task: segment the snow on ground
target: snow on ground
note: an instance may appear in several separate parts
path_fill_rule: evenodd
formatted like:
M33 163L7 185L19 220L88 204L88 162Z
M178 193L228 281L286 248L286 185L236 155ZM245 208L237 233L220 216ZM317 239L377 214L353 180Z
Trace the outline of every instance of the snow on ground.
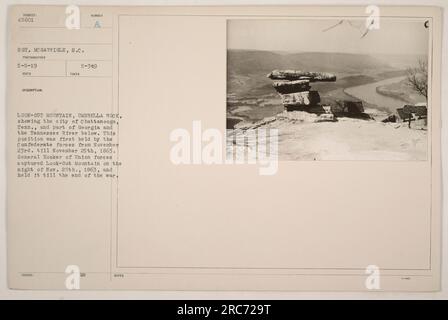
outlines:
M259 124L256 128L274 128L279 129L279 160L283 161L292 160L426 160L427 154L427 130L409 129L407 123L386 123L370 120L363 120L347 118L340 118L334 122L315 122L316 115L300 112L278 114L273 122L272 118L264 124Z

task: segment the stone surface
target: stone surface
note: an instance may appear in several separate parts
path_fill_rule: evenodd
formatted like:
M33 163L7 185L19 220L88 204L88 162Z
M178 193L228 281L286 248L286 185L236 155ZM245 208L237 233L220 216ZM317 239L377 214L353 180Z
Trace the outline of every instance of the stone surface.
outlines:
M270 123L275 121L278 118L274 117L267 117L257 122L253 123L244 122L244 121L237 123L234 127L234 129L241 130L255 129L261 126L264 126Z
M310 89L309 80L298 80L294 81L275 81L273 85L276 91L281 94L286 94L298 92L309 91Z
M228 116L226 119L226 129L232 129L236 126L235 125L244 120L243 118L239 117L234 117Z
M267 76L271 79L276 80L273 84L274 88L281 96L283 105L287 111L305 111L316 114L331 113L331 110L324 110L320 104L321 100L318 92L314 90L311 90L310 82L323 81L336 81L336 76L332 74L323 72L298 71L290 70L274 70Z
M344 113L357 114L364 113L364 108L362 102L363 101L358 101L344 100L342 101L338 100L335 104L331 106L331 111L336 114Z
M397 116L394 114L391 115L381 121L384 123L396 123L397 121Z
M284 112L277 115L277 120L282 121L287 121L293 123L301 122L312 123L316 122L318 118L319 117L315 114L303 111L295 111L287 112L289 111L284 111Z
M351 101L347 100L349 101L344 101L344 106L346 109L348 113L364 113L364 109L362 101Z
M311 82L322 81L329 81L331 82L336 81L336 77L334 74L322 72L297 71L292 70L275 70L268 74L268 78L275 80L291 80L289 81L307 79Z
M280 95L282 96L282 102L285 107L305 107L317 105L320 101L320 97L317 91L305 91L301 92L298 92Z

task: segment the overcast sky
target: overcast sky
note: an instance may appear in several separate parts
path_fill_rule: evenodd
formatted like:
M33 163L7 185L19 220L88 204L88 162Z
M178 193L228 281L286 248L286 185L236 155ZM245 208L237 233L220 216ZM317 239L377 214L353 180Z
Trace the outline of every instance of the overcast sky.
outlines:
M377 54L428 54L428 46L429 29L424 27L424 21L385 18L381 18L379 30L370 30L364 38L360 38L365 30L365 19L351 20L351 26L346 19L342 24L325 31L323 31L338 23L341 19L332 20L326 19L264 20L253 19L249 20L241 20L237 19L228 21L228 49L249 49L275 51L308 52L331 52Z

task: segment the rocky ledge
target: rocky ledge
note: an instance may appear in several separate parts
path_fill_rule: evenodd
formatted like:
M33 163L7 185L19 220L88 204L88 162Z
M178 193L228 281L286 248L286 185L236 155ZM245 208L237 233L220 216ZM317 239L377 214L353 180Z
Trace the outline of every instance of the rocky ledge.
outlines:
M305 71L283 70L274 70L266 76L274 81L273 86L282 99L282 103L286 111L302 111L319 115L323 121L336 121L336 117L348 117L362 119L372 119L369 115L364 112L364 108L361 101L352 101L346 100L342 101L338 101L333 105L322 105L318 90L311 90L311 82L332 82L336 81L336 76L330 73Z

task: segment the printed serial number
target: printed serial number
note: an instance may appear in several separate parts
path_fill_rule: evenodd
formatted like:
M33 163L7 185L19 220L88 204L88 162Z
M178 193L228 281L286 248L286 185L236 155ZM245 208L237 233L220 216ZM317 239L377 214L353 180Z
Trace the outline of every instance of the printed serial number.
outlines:
M244 304L236 305L230 304L222 305L218 308L209 306L189 306L186 304L177 308L177 315L192 315L201 316L207 318L215 314L224 315L222 316L231 315L233 316L238 315L268 315L270 310L271 305L262 305Z
M222 305L221 308L221 314L224 315L249 315L247 314L256 315L262 315L260 314L268 315L269 313L269 309L271 305Z

